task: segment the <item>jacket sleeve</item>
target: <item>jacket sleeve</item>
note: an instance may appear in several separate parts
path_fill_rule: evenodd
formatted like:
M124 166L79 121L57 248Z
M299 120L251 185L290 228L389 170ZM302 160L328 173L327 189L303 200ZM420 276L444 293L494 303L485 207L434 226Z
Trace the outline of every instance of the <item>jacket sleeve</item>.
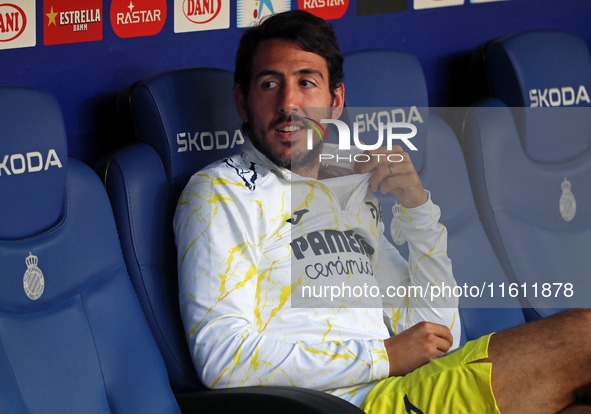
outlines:
M391 324L390 328L394 333L398 333L422 321L427 321L445 325L451 330L454 341L452 349L456 349L460 342L461 328L458 309L458 298L449 294L456 285L453 275L451 261L447 255L447 228L439 222L440 208L433 203L430 198L423 206L410 209L402 208L401 222L402 230L408 242L409 258L407 262L382 234L377 265L381 291L384 292L384 311L390 320Z
M266 204L264 215L261 201L255 198L254 193L230 179L210 177L207 173L194 175L181 196L175 215L174 224L178 256L180 309L193 361L202 382L209 388L219 388L268 384L314 388L324 390L364 383L387 377L389 369L386 351L382 340L357 340L305 342L288 339L278 340L265 335L257 320L258 279L269 277L258 269L266 238L272 231L271 225L283 212ZM287 285L285 295L290 294Z

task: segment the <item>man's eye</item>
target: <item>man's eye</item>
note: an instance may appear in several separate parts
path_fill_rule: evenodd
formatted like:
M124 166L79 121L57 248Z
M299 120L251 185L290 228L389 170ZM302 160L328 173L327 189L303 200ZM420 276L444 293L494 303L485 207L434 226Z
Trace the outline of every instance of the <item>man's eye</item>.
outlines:
M262 83L262 88L265 89L269 89L273 88L277 86L277 82L273 81L266 81Z
M302 86L305 87L310 87L314 86L314 83L312 81L306 80L302 80L301 83Z

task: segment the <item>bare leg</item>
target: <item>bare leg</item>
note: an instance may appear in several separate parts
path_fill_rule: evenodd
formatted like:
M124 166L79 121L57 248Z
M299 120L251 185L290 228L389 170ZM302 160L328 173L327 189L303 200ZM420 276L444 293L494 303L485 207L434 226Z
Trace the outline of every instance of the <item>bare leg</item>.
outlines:
M492 386L501 414L509 414L513 413L554 414L566 409L565 413L571 414L590 411L567 411L578 409L588 409L589 407L570 406L576 402L577 398L589 401L588 386L591 382L591 309L575 309L497 333L491 338L488 361L493 362L492 375Z

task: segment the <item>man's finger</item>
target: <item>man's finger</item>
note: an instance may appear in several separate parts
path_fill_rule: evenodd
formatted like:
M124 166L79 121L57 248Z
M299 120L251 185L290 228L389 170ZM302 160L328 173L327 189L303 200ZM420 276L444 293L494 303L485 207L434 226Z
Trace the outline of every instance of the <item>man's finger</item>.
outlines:
M434 324L433 333L444 340L446 340L444 344L443 341L441 347L437 347L444 352L446 352L450 349L453 344L453 337L449 328L444 325Z
M398 146L393 146L392 150L386 150L383 147L376 150L366 151L365 154L369 156L369 160L365 162L356 162L354 166L354 172L360 174L369 172L381 165L403 163L410 160L408 154L402 150L402 148Z
M369 183L372 191L377 192L380 186L380 183L384 184L384 181L391 177L399 176L404 176L408 174L415 173L411 163L391 163L389 164L381 165L374 169L372 176Z

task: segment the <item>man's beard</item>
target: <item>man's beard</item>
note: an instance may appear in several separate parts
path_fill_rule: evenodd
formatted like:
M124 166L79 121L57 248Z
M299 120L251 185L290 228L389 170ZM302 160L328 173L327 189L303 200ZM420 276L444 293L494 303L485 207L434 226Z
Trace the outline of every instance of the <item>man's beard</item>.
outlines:
M265 146L260 137L252 136L255 132L251 127L250 129L251 141L255 147L271 161L279 167L286 168L290 170L303 170L312 169L319 161L323 146L321 136L314 140L313 148L304 152L303 154L298 155L290 151L290 156L282 156L279 154L273 154L272 149ZM292 122L301 123L301 118L295 115L287 115L283 114L271 123L270 130L274 130L279 124ZM292 142L283 143L283 145L292 147Z

